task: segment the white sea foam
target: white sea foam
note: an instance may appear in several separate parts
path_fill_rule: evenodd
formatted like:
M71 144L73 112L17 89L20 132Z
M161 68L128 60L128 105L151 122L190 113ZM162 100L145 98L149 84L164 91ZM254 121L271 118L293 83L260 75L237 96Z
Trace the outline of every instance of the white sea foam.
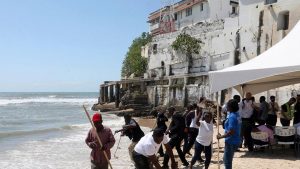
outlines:
M12 137L17 136L21 136L30 135L41 134L58 131L65 130L75 130L86 129L88 128L88 124L80 124L76 125L68 125L60 127L54 128L39 129L35 130L23 131L18 131L4 132L0 132L0 138Z
M52 98L56 98L58 96L56 95L50 95L47 97Z
M16 104L33 103L69 103L74 104L91 103L96 103L97 101L97 99L95 98L65 98L47 97L42 97L38 98L34 98L16 99L0 99L0 106L3 106L11 104Z
M11 169L19 168L30 169L64 169L68 168L81 169L90 168L89 156L91 151L85 143L84 141L91 125L87 123L88 124L72 125L74 127L79 127L75 130L67 130L72 132L62 137L55 138L51 138L47 140L43 140L31 141L23 143L15 147L4 152L0 152L0 168ZM128 147L131 141L127 137L123 137L120 139L120 135L119 133L115 135L116 142L115 145L111 150L112 157L111 162L114 169L130 169L134 168L129 158L128 151L127 147ZM114 116L108 116L104 115L104 123L113 130L120 127L124 122L123 118L118 117ZM118 141L120 140L120 144L117 148ZM148 129L143 128L144 132ZM116 152L115 157L114 155L115 151ZM117 149L117 153L115 150Z

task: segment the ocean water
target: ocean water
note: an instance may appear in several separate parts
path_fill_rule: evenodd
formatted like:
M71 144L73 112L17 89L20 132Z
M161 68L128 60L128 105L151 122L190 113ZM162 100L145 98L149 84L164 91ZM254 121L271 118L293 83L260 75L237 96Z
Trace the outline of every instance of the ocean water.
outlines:
M0 169L54 169L85 169L90 168L90 163L89 158L90 150L85 143L85 138L90 127L90 124L81 105L85 104L89 110L92 105L97 102L98 93L0 93ZM111 162L114 168L134 168L131 163L128 154L127 148L130 142L125 136L120 139L120 134L115 134L116 143L112 150L112 157ZM108 115L102 112L104 124L112 129L113 133L116 129L120 129L124 122L123 119L114 115ZM89 111L92 116L93 112Z

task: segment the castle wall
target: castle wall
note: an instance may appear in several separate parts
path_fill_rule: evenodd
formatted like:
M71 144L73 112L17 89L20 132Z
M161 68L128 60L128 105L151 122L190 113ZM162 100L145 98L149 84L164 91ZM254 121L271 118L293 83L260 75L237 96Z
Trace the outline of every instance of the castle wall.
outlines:
M204 2L204 9L201 13L197 13L200 6L200 4L193 6L193 17L181 19L178 31L162 35L158 35L153 38L153 42L149 44L148 67L147 76L150 77L154 74L154 78L175 78L179 76L187 81L195 77L197 78L204 77L205 80L196 80L191 83L187 82L182 85L175 87L171 85L163 87L157 87L156 91L157 95L156 104L184 104L185 97L187 97L187 104L197 102L200 97L214 98L214 95L210 94L208 80L205 74L209 71L219 70L240 63L245 62L257 56L274 45L287 35L288 32L293 28L300 18L300 13L296 11L300 8L300 1L296 0L278 0L274 3L266 4L266 0L238 0L237 15L232 15L231 11L232 5L229 0L220 2L219 0L211 0ZM193 63L191 68L187 68L187 60L183 53L177 52L172 49L171 45L178 35L183 32L187 33L196 38L202 41L200 55L193 55ZM300 84L293 85L267 91L256 95L257 102L261 95L268 97L274 95L278 98L278 102L282 104L290 98L300 92ZM224 97L226 101L234 95L239 93L233 89L228 89ZM288 28L283 30L284 20L284 13L288 13ZM152 51L155 44L157 47L156 51ZM164 98L168 95L169 99Z

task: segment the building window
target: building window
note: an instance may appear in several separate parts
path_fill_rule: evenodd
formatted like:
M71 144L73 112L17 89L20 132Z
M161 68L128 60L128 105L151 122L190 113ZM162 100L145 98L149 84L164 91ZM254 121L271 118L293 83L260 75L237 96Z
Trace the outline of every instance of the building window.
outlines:
M157 24L158 22L159 24L159 18L156 18L152 20L151 23L153 25Z
M277 30L288 30L289 26L289 11L287 11L279 13L278 17Z
M158 18L156 18L156 23L159 23L160 21L160 19Z
M265 5L272 4L277 2L277 0L265 0Z
M239 4L238 2L231 0L230 3L231 7L231 11L230 16L236 16L238 14Z
M232 6L232 10L231 14L237 14L237 10L235 6Z
M202 12L204 9L204 4L202 3L200 3L200 11Z
M192 15L192 7L188 8L186 10L186 17Z
M153 44L153 49L152 47L153 54L156 54L157 52L157 44Z
M176 12L174 15L174 19L176 22L178 18L178 14Z

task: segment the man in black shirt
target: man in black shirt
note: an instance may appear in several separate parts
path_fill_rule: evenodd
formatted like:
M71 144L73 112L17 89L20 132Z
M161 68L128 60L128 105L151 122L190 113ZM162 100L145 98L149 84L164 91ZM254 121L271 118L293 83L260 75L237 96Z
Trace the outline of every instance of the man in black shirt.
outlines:
M141 129L139 125L135 120L131 118L131 116L127 114L128 115L124 115L125 125L123 125L121 130L115 131L117 132L121 131L122 132L121 136L127 135L126 136L133 142L129 145L128 149L131 160L132 161L133 161L132 154L133 151L135 146L138 142L144 135L144 133Z
M187 127L188 129L188 142L184 148L183 147L183 152L184 154L188 153L194 144L199 131L199 127L196 123L196 120L199 115L201 118L202 110L202 109L195 104L193 105L193 109L189 112L185 118L186 129Z
M168 121L168 118L165 116L163 111L160 111L157 115L156 123L156 127L159 128L164 132L166 132L167 128L166 122ZM159 151L158 152L162 158L164 155L163 149L161 144Z
M189 164L185 158L185 157L181 149L181 142L183 139L185 124L185 120L183 116L179 113L173 113L175 112L175 108L174 107L170 107L168 110L169 112L172 116L172 120L169 127L166 132L168 135L169 133L170 140L168 144L169 144L172 149L175 147L182 162L184 166L188 166ZM167 154L165 154L163 164L163 168L168 168L169 155Z

